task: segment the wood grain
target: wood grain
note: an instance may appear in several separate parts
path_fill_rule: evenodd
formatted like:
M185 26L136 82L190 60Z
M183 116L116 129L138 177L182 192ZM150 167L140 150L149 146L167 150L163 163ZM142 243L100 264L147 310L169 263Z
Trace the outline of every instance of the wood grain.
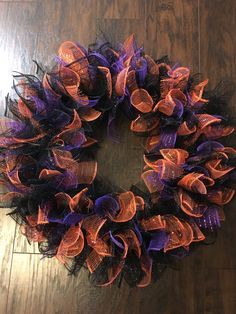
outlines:
M131 289L125 284L122 284L120 289L115 286L105 289L93 287L89 284L86 271L82 271L79 276L74 278L68 277L63 267L55 260L40 260L39 256L34 254L14 254L7 309L7 313L31 313L37 311L36 314L42 314L67 313L69 307L71 314L82 313L112 314L113 313L131 314L142 313L171 313L175 314L188 313L233 313L233 310L236 305L235 293L236 283L236 270L230 270L205 268L193 269L193 264L185 261L179 271L169 270L163 275L155 285L142 289L135 288Z
M227 78L235 80L236 76L236 61L235 57L236 47L236 42L233 30L236 25L236 8L233 2L229 1L225 2L221 0L211 1L204 0L200 1L199 12L199 18L201 37L200 55L201 65L200 63L201 72L211 78L210 83L212 87L221 80ZM234 111L235 113L235 106Z
M236 53L236 41L233 29L235 29L236 23L236 6L230 1L225 2L220 0L214 1L209 1L200 1L199 16L201 39L200 52L200 71L206 77L210 78L210 87L213 88L222 80L229 81L236 83L236 61L235 57ZM226 221L223 225L215 245L204 251L204 257L206 261L212 260L211 261L211 266L215 268L223 268L225 269L236 268L236 247L234 244L234 239L236 235L235 227L236 221L235 209L236 201L235 201L226 208ZM234 93L228 109L231 113L230 117L235 119L236 115L236 109L235 105L236 97L236 93ZM236 143L235 134L228 139L226 144L231 145ZM215 258L211 259L211 256L216 254L213 252L217 252Z
M162 0L158 1L154 0L145 1L146 9L146 23L145 46L150 54L154 57L160 57L165 55L169 56L173 63L179 63L189 67L194 72L198 72L199 35L198 30L198 5L197 1L181 0Z
M235 312L236 301L235 297L236 279L236 270L213 269L209 266L201 269L195 270L191 267L186 267L179 272L172 272L172 281L178 283L178 285L172 285L172 289L170 289L171 297L171 301L169 304L169 308L166 313L182 314L183 313L209 313L216 314L225 313L230 314Z
M88 283L87 272L83 271L80 273L79 277L75 278L68 277L63 266L55 260L40 260L38 255L30 254L14 254L11 280L10 284L7 313L15 313L20 314L27 313L48 314L61 313L82 314L95 313L99 314L126 313L151 313L151 310L157 308L164 313L169 301L169 294L170 282L171 272L160 279L159 284L155 286L155 290L150 287L144 290L136 288L130 289L127 285L123 284L120 289L115 286L105 289L101 289L97 287L93 287Z
M39 22L36 17L37 13L36 6L31 3L22 3L0 2L0 56L1 60L0 91L0 114L3 114L5 102L4 100L11 88L13 79L12 77L13 71L25 72L27 71L34 72L35 67L32 61L35 57L35 48L37 41L37 34L39 27Z
M0 271L1 275L0 288L0 313L5 313L7 303L9 284L11 272L12 256L13 247L15 231L15 223L9 216L5 216L9 210L1 208L0 211Z
M126 1L112 0L99 0L101 1L97 1L97 16L106 19L129 19L127 20L136 19L140 19L143 15L143 6L144 2L141 0Z
M62 40L79 40L81 44L86 45L94 41L97 36L103 34L112 42L122 42L130 33L135 33L139 43L144 44L146 52L156 58L168 54L174 63L179 62L190 67L195 72L200 71L211 79L213 85L219 80L225 77L235 80L236 66L235 60L236 44L234 33L236 18L236 5L234 1L208 0L76 0L24 1L0 1L0 56L2 61L0 80L0 111L3 112L4 103L3 99L12 84L11 75L13 70L34 73L33 58L50 68ZM120 289L115 287L102 289L91 286L87 272L83 271L75 278L67 277L67 271L55 260L41 260L36 246L29 246L25 239L21 237L13 221L6 217L3 210L0 215L0 260L1 274L0 297L0 313L19 314L23 313L48 314L55 313L88 314L129 314L149 313L168 314L217 314L235 314L236 302L235 294L236 286L236 247L234 242L236 218L234 207L235 203L227 209L225 222L214 245L199 247L197 251L180 263L179 270L168 270L156 283L145 289L130 288L123 282ZM101 142L98 154L99 172L125 190L139 180L143 164L142 160L143 146L142 139L133 135L129 130L129 122L119 115L119 126L120 144L115 144L105 137L105 130L100 131ZM231 103L232 113L235 114L234 97Z

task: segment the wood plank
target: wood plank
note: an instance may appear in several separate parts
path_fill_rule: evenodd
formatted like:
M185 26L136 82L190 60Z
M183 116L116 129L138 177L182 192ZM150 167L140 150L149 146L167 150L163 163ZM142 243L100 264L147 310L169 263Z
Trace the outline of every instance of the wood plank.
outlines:
M214 269L209 266L195 271L190 267L186 267L179 272L172 272L172 276L173 284L171 290L170 288L171 300L167 313L181 314L186 313L196 314L200 313L223 314L230 314L235 312L236 301L235 297L236 281L236 270Z
M143 15L143 8L144 4L143 0L124 1L116 0L102 0L98 1L97 10L97 16L105 19L140 19Z
M145 16L139 19L140 18L134 19L127 19L122 17L121 19L109 18L111 19L103 19L102 17L98 16L97 22L98 34L104 34L107 40L113 44L115 48L119 45L117 44L123 43L126 38L133 33L135 34L135 37L139 46L142 46L144 42L145 38Z
M11 269L13 247L15 230L15 223L10 217L5 215L10 211L7 209L0 208L0 271L1 275L0 288L0 313L5 313L6 309L9 285Z
M204 313L233 313L236 305L235 293L236 283L236 270L224 270L208 268L195 269L192 263L188 263L184 262L184 266L179 271L169 270L161 277L157 283L144 289L132 288L131 290L124 282L119 289L115 286L108 288L100 288L92 287L88 281L87 275L87 271L82 271L78 277L69 278L63 266L58 263L55 259L51 260L46 259L41 261L38 255L24 254L14 254L13 263L8 302L7 313L32 313L39 314L68 313L68 307L71 314L76 313L95 313L99 314L106 313L122 314L135 313L170 313L178 314L183 313L193 314Z
M154 57L160 57L164 55L168 55L174 64L179 63L190 68L194 72L198 72L198 54L199 50L198 43L198 1L178 0L158 0L160 1L151 0L145 2L146 8L146 21L145 46L150 54Z
M86 47L89 44L95 42L97 27L96 13L97 1L95 0L60 0L58 1L45 1L37 3L38 14L37 15L37 20L43 21L40 26L40 30L38 33L38 39L36 48L36 59L44 65L51 67L53 63L53 60L57 53L60 43L66 40L71 40L79 43Z
M236 46L236 41L233 30L236 25L236 8L234 0L222 1L224 0L210 1L204 0L200 2L199 12L200 14L200 35L201 33L200 58L201 62L200 66L201 72L210 78L210 83L212 87L221 80L227 78L235 80L236 76L236 62L235 58ZM232 105L235 111L235 106Z
M37 8L36 4L28 3L18 3L2 2L0 5L0 39L1 37L0 46L0 55L2 62L0 81L0 114L3 114L4 110L5 102L4 100L6 95L11 91L12 81L13 81L12 77L13 71L26 72L34 72L35 67L32 61L35 57L35 49L37 42L37 34L40 22L35 17L37 12Z
M67 276L66 271L55 259L51 260L45 259L40 261L38 255L24 254L14 254L13 259L13 263L8 302L7 313L13 313L22 314L20 313L51 314L57 313L64 314L69 313L73 314L80 313L86 314L119 313L150 313L156 309L161 310L166 308L169 298L168 292L170 287L169 274L167 273L160 279L157 285L145 289L145 295L142 289L131 289L126 285L122 283L121 289L115 286L103 289L91 286L88 280L86 271L82 271L78 277L71 278Z
M200 7L199 11L200 15L200 53L200 69L204 77L208 77L210 79L209 84L210 88L214 88L220 81L225 79L233 81L235 85L236 73L236 62L235 58L236 50L236 39L233 31L236 25L236 9L235 2L230 0L225 2L220 0L218 1L210 1L204 0L200 2ZM219 232L219 236L215 245L208 248L205 252L205 259L212 267L223 268L236 268L236 248L234 243L236 218L235 212L236 198L231 204L226 206L226 220L223 224L222 228ZM229 103L229 107L226 111L228 110L231 118L236 117L236 105L235 107L236 96L235 91L233 97ZM236 145L236 140L235 135L233 135L227 140L226 144L231 145Z
M37 0L1 0L0 2L5 2L3 3L10 2L12 3L17 2L21 2L22 4L31 2L35 2Z

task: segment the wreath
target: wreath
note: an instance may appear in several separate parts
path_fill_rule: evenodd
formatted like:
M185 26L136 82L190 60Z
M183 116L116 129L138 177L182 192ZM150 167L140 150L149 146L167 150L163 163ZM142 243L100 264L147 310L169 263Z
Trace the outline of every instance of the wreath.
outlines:
M18 99L7 97L5 117L1 119L0 153L1 159L1 185L6 191L1 197L1 206L13 208L9 215L20 224L20 229L30 242L37 242L40 251L44 257L55 257L66 266L70 273L75 274L84 266L89 270L91 280L97 285L106 286L123 279L133 286L145 287L158 277L161 272L176 259L186 256L200 243L207 243L217 231L224 217L223 206L231 201L234 195L235 165L236 150L219 142L220 138L229 136L234 130L228 119L220 115L228 101L225 89L221 95L219 85L214 91L204 91L209 80L201 80L201 75L191 75L189 68L171 64L167 57L156 60L145 54L143 47L138 47L132 34L123 44L114 49L109 42L99 40L86 49L79 44L69 41L63 42L59 48L56 64L49 72L38 66L37 76L15 73L14 89ZM141 177L146 187L145 191L134 185L129 191L117 191L97 176L97 164L93 148L98 146L94 130L98 122L106 124L108 136L117 141L116 114L121 109L131 121L130 129L138 135L146 137L144 156L145 166Z

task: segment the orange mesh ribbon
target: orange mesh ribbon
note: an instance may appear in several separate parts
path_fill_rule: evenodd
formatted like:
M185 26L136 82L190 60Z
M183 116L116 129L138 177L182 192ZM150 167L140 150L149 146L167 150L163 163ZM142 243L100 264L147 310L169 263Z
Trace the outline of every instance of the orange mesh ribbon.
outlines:
M132 70L128 72L126 83L128 89L131 94L134 93L132 92L138 89L138 83L137 85L135 70Z
M194 104L198 102L200 102L207 103L208 101L209 100L205 99L202 98L205 86L208 84L208 79L207 79L195 86L194 87L192 91L190 93L191 99Z
M213 179L217 179L220 178L228 173L234 169L236 167L225 166L221 164L222 160L220 159L214 159L216 160L211 160L207 162L206 162L205 166L210 172L211 176Z
M197 114L196 116L198 119L198 121L200 129L203 129L208 126L212 124L213 123L217 123L221 122L221 119L208 114Z
M207 186L211 186L215 183L213 179L210 178L205 176L204 174L194 173L190 173L186 175L178 182L178 185L190 191L195 192L202 194L207 194Z
M154 112L159 111L163 113L168 116L171 116L173 113L176 105L175 103L175 99L179 101L184 104L186 103L186 97L182 92L181 90L177 89L173 89L169 91L165 98L165 99L160 100L156 105L153 110Z
M117 75L117 77L115 85L115 90L117 95L119 96L123 96L125 93L126 82L128 73L129 67L124 68L121 72Z
M183 172L183 170L181 167L170 161L162 159L158 159L158 160L152 162L150 161L145 157L144 159L145 163L159 174L159 177L160 179L169 180L175 179L181 176Z
M190 154L186 151L182 149L161 149L160 152L162 156L163 156L165 160L175 163L177 165L179 165L184 164L189 155Z
M83 233L81 229L81 225L76 226L71 226L67 232L65 234L62 239L58 248L57 254L56 256L62 263L66 263L66 262L68 258L72 258L80 254L82 251L84 247L84 238Z
M186 225L184 226L180 220L176 217L172 215L164 215L162 219L164 220L166 225L165 229L168 233L169 235L169 239L164 248L164 252L183 246L188 245L189 241L192 240L192 233L190 230L190 225Z
M126 191L128 192L121 193L118 197L118 201L120 206L120 209L117 215L114 217L111 216L110 219L115 222L125 222L131 220L134 216L136 212L136 203L134 194L130 191Z
M150 193L159 192L160 192L163 190L164 186L162 182L159 177L157 172L153 170L149 170L144 172L143 172L141 176L148 189Z
M166 225L165 220L164 221L160 215L157 215L147 219L143 219L140 224L141 224L142 228L146 231L156 230L161 229L165 229Z
M152 97L150 95L146 90L140 88L138 89L137 89L132 92L130 100L132 105L138 110L143 113L147 113L151 111L152 111L153 103Z
M63 42L59 48L58 54L61 59L72 69L77 73L78 73L83 80L87 80L88 78L88 66L89 64L87 59L84 53L75 43L69 41Z
M220 190L210 191L207 195L209 201L215 204L222 206L230 202L232 199L235 193L235 189L225 188Z
M98 66L98 69L104 73L106 78L107 88L108 94L110 98L112 94L112 81L111 74L109 68L104 67L100 66Z
M136 119L131 122L131 124L130 128L133 132L142 133L150 132L151 131L157 127L159 123L159 117L155 116L150 117L147 119L146 117L142 116L138 116Z
M186 121L184 121L179 127L177 131L177 134L180 136L184 136L189 135L196 132L197 128L198 127L194 126L192 128L188 128L190 127L188 126Z
M139 241L135 233L132 229L128 229L123 231L122 231L115 234L115 237L119 238L123 243L124 245L124 249L123 253L122 258L126 258L128 251L129 250L133 250L138 257L142 256L141 255L141 249Z
M178 193L178 197L180 206L181 208L187 215L195 217L201 217L204 213L207 207L207 206L200 203L198 203L191 198L188 194L188 193L181 189L180 189Z
M98 235L99 232L102 227L106 222L106 219L101 218L99 215L95 214L96 215L89 216L84 219L82 224L83 228L84 229L85 229L88 235L87 236L90 240L91 241L96 242Z
M158 76L159 74L159 66L149 55L145 55L145 58L147 62L148 73L152 74L150 75Z
M168 73L170 77L171 78L163 79L161 81L161 97L163 98L167 95L170 90L174 88L176 89L178 88L183 91L186 88L190 73L190 70L187 68L183 67L179 67L174 70L171 70L169 67L169 71ZM165 67L168 69L168 66L164 64ZM159 65L162 66L163 66L163 65Z

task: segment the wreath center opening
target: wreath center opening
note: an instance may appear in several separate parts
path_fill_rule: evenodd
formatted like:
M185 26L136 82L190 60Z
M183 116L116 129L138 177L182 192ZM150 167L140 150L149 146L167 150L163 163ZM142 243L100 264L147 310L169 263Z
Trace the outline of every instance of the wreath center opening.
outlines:
M130 130L130 121L119 109L116 116L116 124L118 139L117 143L107 136L107 129L105 124L101 122L96 132L99 148L97 152L96 157L98 164L98 176L103 177L106 182L110 182L118 187L122 189L127 190L134 184L140 181L143 165L144 138L138 136Z

